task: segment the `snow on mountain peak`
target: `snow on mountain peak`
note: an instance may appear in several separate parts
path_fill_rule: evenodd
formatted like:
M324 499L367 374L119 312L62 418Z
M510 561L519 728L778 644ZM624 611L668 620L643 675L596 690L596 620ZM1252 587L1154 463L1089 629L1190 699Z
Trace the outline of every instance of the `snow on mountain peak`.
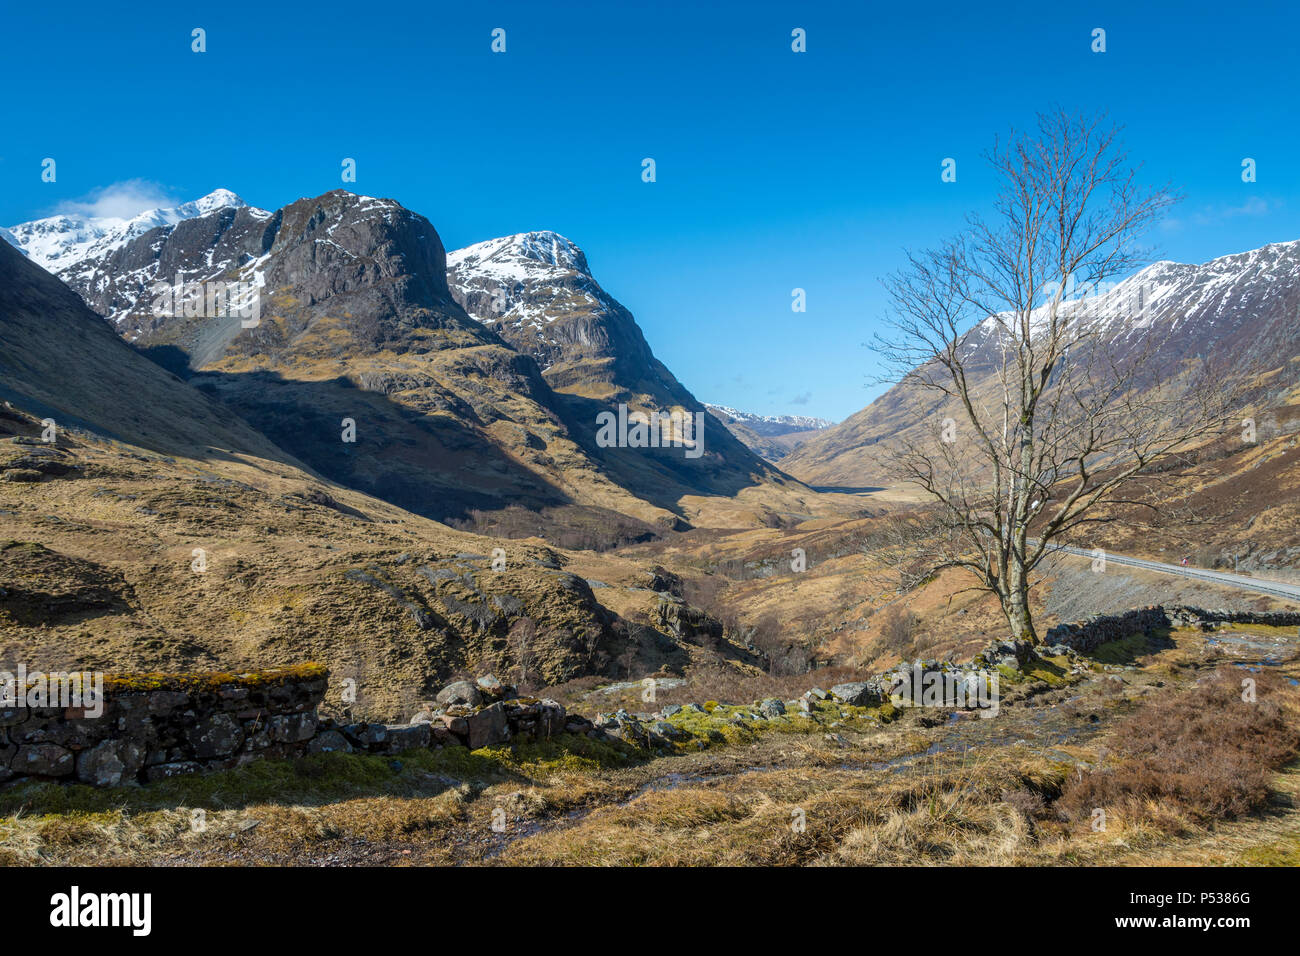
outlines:
M0 231L0 237L18 248L39 265L55 274L62 274L87 259L109 253L151 229L170 226L187 219L197 218L225 208L241 208L248 205L231 190L217 189L202 198L173 207L147 210L129 218L88 216L76 213L61 214L16 225Z
M785 429L812 430L821 430L831 427L834 423L826 419L811 416L791 415L763 415L745 412L728 406L705 402L705 407L719 415L724 421L728 419L749 426L774 426Z
M448 253L448 269L469 269L482 273L491 273L504 280L531 278L539 271L539 267L564 270L590 275L585 255L577 245L565 237L553 231L543 230L522 233L485 241Z

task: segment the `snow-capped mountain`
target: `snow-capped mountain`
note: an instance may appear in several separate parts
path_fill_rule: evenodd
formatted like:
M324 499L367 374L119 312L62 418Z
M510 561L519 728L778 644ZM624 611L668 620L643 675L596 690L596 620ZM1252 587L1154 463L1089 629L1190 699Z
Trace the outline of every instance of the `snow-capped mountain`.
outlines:
M218 189L199 199L173 207L150 210L128 219L61 215L10 227L8 239L32 260L73 287L92 309L107 317L128 340L137 341L153 317L149 315L150 289L157 281L175 282L177 277L200 281L220 276L260 286L262 279L256 267L269 247L267 226L274 214L251 206L230 190Z
M0 236L23 251L28 257L51 273L62 276L86 260L100 258L153 229L163 228L225 208L240 208L248 205L230 190L218 189L202 198L173 207L148 210L130 218L92 217L74 214L58 215L21 224L0 231Z
M541 512L571 506L596 508L612 526L625 516L675 527L682 518L668 506L688 494L732 494L736 488L787 483L719 426L707 432L703 456L689 460L678 450L652 457L632 448L604 448L596 442L597 413L619 404L704 410L651 352L630 314L596 284L578 247L553 233L532 233L487 243L458 255L452 269L433 223L396 202L337 190L269 212L218 198L107 227L100 222L67 229L58 276L145 354L226 404L296 458L330 477L441 521L513 506ZM159 280L173 287L181 281L248 282L257 288L260 318L249 325L228 312L153 310ZM481 288L495 294L504 285L518 322L487 322L462 308ZM365 414L366 443L360 454L339 454L338 421ZM102 233L94 243L72 238L93 227ZM537 356L550 356L552 366L544 379ZM23 237L53 233L32 228Z
M569 345L595 345L591 327L567 328L571 323L560 321L577 317L608 319L626 311L592 278L585 255L573 241L551 231L536 231L493 239L448 253L448 280L458 301L471 316L527 348L546 369L562 359Z
M728 431L751 450L769 462L776 463L813 436L835 424L827 420L808 416L768 416L743 412L731 407L708 403L704 406L726 427Z
M760 415L740 411L732 407L706 402L704 406L724 420L745 425L759 434L774 436L796 431L811 431L822 430L833 426L835 422L817 417L792 415Z
M1160 260L1107 289L1077 290L1063 310L1090 322L1097 346L1120 359L1136 348L1154 349L1154 355L1143 358L1144 370L1158 380L1174 381L1189 360L1210 359L1227 373L1256 365L1281 369L1274 381L1279 396L1296 385L1300 369L1300 241L1288 241L1218 258L1199 265ZM781 468L812 484L856 486L881 480L876 444L948 414L934 395L906 382L892 388L860 412L813 437L781 462ZM962 340L966 366L977 390L983 378L992 381L1001 358L999 323L991 317L977 324ZM1037 312L1030 323L1042 321Z

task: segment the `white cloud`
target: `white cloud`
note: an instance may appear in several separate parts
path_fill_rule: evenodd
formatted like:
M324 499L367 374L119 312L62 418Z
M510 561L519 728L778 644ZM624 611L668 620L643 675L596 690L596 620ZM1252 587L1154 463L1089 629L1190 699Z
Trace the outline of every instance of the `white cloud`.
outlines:
M60 214L128 219L148 210L171 207L179 203L161 184L139 179L133 179L110 185L94 191L84 199L64 202L55 211Z

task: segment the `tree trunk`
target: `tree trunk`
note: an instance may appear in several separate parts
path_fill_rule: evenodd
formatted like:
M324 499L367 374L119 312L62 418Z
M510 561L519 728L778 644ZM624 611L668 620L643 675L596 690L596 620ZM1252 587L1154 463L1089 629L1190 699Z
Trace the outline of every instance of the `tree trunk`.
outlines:
M1037 645L1039 640L1034 627L1029 602L1028 578L1023 569L1017 566L1013 559L1009 572L1006 591L1001 597L1004 612L1008 620L1013 640L1026 641L1033 645Z

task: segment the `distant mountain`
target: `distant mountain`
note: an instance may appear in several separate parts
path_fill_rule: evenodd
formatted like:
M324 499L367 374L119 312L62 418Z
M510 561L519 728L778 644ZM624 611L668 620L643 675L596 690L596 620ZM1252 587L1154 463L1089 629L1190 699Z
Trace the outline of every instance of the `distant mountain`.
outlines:
M690 516L682 502L691 496L733 496L743 491L783 499L806 490L771 468L721 428L706 433L703 455L689 459L680 448L602 448L596 441L598 414L618 406L704 411L653 355L631 316L591 280L580 250L553 234L528 234L454 253L451 266L433 224L395 202L336 191L271 212L251 207L223 189L198 202L121 221L58 217L9 229L34 262L42 260L145 354L230 407L291 454L334 480L437 520L473 523L483 514L519 508L537 517L511 527L524 533L602 530L596 539L641 536L654 527L682 526ZM253 323L231 314L187 315L156 307L156 285L197 282L238 283L260 295L260 317ZM466 313L462 301L482 312L481 294L508 279L506 322ZM741 521L762 521L766 505L756 504ZM355 423L356 442L341 439L346 420Z
M705 403L709 411L727 427L729 431L752 450L770 462L778 463L793 450L819 432L833 426L833 421L807 416L767 416L743 412L728 406Z
M1099 346L1119 357L1153 343L1159 348L1143 365L1158 381L1175 382L1192 360L1209 359L1228 371L1259 365L1279 372L1263 386L1278 400L1300 380L1300 241L1292 241L1215 259L1200 266L1159 261L1101 293L1068 305L1066 311L1083 308L1096 325ZM884 480L877 444L891 437L912 435L954 411L932 393L906 383L893 387L861 411L810 439L781 463L782 468L810 484L821 486L869 486ZM990 318L969 331L961 343L974 391L985 389L993 396L1001 346L996 323Z

